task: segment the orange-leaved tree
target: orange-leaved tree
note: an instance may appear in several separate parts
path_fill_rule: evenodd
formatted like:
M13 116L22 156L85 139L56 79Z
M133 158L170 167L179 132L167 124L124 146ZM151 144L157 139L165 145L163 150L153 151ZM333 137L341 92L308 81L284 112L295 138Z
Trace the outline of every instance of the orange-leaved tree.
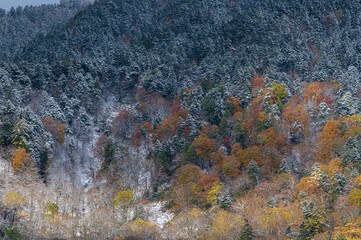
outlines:
M264 78L256 77L251 80L250 88L251 86L251 91L252 95L256 95L258 92L259 91L265 88L265 81L266 79Z
M240 100L232 95L229 95L226 100L227 101L231 103L233 108L233 114L238 113L236 112L241 112L242 110L241 104Z
M182 102L177 98L176 98L173 103L172 107L171 108L171 113L163 120L162 124L159 125L155 132L155 139L158 140L164 140L172 138L176 133L177 130L180 126L182 122L186 119L189 112L189 110L185 108L182 108Z
M313 177L303 177L298 185L297 185L295 193L296 197L298 197L299 196L302 191L310 197L313 195L317 194L317 192L321 190L321 186L318 179Z
M30 154L26 152L27 151L23 148L19 148L18 150L17 148L14 158L12 160L12 164L15 170L17 171L24 167L29 163L30 159Z
M210 155L214 150L215 152L215 139L210 138L204 133L203 133L200 135L194 140L193 145L195 146L197 155L201 157L204 160L210 160Z
M321 162L328 162L336 157L337 150L338 144L341 139L340 121L337 121L333 119L330 119L325 125L322 130L320 135L317 139L316 148L317 146L317 154L316 161Z
M296 121L302 126L302 131L304 134L308 132L309 128L310 121L310 117L309 115L304 108L301 100L299 96L297 95L293 95L291 99L286 103L284 110L281 116L285 127L288 132L292 127L292 125L294 125Z
M262 157L261 148L257 146L249 147L251 148L242 149L241 144L237 143L233 146L232 151L232 155L236 156L241 165L241 166L246 167L253 159L258 165L262 165L262 160L261 162Z
M313 83L306 87L304 89L303 97L305 102L313 102L317 104L321 103L323 99L322 93L323 91L321 87L321 83L319 82L313 82Z

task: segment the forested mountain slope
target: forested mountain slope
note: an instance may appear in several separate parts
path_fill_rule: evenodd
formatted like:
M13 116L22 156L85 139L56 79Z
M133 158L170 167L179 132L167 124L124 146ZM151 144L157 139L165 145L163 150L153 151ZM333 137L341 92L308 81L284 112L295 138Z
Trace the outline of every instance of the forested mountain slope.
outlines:
M100 0L88 5L78 2L64 2L55 6L45 6L7 13L4 19L16 27L12 34L14 40L4 40L3 61L0 65L0 205L1 209L0 234L3 238L113 239L361 239L360 190L361 132L361 79L360 70L361 2L354 0L303 1L193 0ZM36 26L33 31L21 29L21 22ZM49 16L40 24L35 11Z
M35 6L31 6L12 8L7 13L5 9L0 9L0 18L1 22L0 31L0 60L5 60L12 59L27 43L38 35L44 35L55 26L64 23L72 17L73 17L76 12L92 1L84 0L86 1L78 0L62 0L59 4Z

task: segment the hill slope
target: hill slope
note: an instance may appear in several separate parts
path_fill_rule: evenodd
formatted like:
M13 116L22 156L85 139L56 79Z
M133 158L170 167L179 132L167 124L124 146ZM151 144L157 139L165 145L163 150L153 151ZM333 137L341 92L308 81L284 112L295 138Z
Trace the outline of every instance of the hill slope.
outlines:
M359 177L361 156L361 88L359 39L361 14L359 1L328 0L324 1L171 0L100 0L83 8L68 20L59 13L64 24L52 22L43 30L37 28L22 41L14 40L15 48L20 50L0 65L0 171L2 175L0 189L0 205L1 209L0 236L21 234L24 238L148 239L342 239L342 235L359 239L360 203ZM38 9L54 8L59 10L59 6L44 6ZM24 18L14 15L15 22ZM21 28L13 36L22 34ZM46 33L34 37L38 31Z

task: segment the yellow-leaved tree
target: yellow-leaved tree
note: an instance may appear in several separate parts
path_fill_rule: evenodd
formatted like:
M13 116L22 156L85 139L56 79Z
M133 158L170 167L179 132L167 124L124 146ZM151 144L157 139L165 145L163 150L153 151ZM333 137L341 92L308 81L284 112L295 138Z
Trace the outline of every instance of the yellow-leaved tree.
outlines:
M126 191L121 191L114 197L112 205L115 206L124 207L130 205L133 199L133 192L130 190L124 190Z

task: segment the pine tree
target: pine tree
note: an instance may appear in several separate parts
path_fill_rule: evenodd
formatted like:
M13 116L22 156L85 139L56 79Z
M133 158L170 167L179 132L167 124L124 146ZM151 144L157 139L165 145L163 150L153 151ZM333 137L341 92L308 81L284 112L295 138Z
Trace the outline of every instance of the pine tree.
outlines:
M355 110L353 103L355 102L351 93L350 92L346 92L337 103L337 111L339 114L348 116L349 115L354 114L354 110Z
M220 132L222 135L226 133L227 132L228 120L231 116L232 116L230 111L227 109L224 114L221 120L220 127Z
M197 155L195 146L192 144L187 148L184 159L186 163L192 163L197 165L198 163L199 165L199 156Z
M291 226L287 226L286 230L285 231L288 238L292 239L296 239L296 238L298 234L293 231Z
M0 120L0 145L2 145L6 146L10 145L11 141L12 124L9 118L7 116Z
M9 100L8 99L7 103L6 107L5 107L2 109L4 114L11 114L15 112L15 107L13 103Z
M260 175L260 172L258 167L255 161L254 160L250 160L252 161L248 164L247 169L247 173L249 177L252 181L253 182L253 186L256 186L258 183Z
M25 119L24 118L20 118L15 124L12 134L12 143L19 148L24 147L22 148L26 148L28 144L29 134L28 135L29 129L29 127Z
M331 109L329 107L325 102L321 102L319 106L319 110L320 109L318 116L317 114L317 119L319 120L321 125L323 125L327 122L328 118L329 117L331 113Z
M242 230L239 236L239 240L251 240L255 239L255 235L252 227L247 221L246 223L242 228Z
M290 174L291 173L291 169L289 167L286 159L282 159L282 163L281 161L279 172L278 172L279 174L284 173Z
M237 122L239 123L236 123L233 129L232 134L232 138L235 143L244 141L245 135L245 131L241 123Z
M327 172L322 172L320 178L319 177L319 181L321 185L321 186L326 193L331 193L332 191L332 184L328 176Z
M230 196L229 195L225 195L221 197L220 202L220 207L225 210L228 210L230 207L232 201Z
M346 177L336 169L332 178L332 188L333 192L336 196L337 197L343 190L346 185Z
M326 215L323 209L319 208L315 203L311 202L305 202L303 207L302 205L301 207L304 212L304 218L300 226L299 225L300 231L300 235L299 233L298 239L302 240L311 238L315 235L319 234L325 231L325 230L328 225L326 221Z
M353 136L348 139L346 144L345 144L343 153L342 158L342 162L343 166L345 166L349 163L356 163L360 161L361 161L361 134L360 132L357 136Z

